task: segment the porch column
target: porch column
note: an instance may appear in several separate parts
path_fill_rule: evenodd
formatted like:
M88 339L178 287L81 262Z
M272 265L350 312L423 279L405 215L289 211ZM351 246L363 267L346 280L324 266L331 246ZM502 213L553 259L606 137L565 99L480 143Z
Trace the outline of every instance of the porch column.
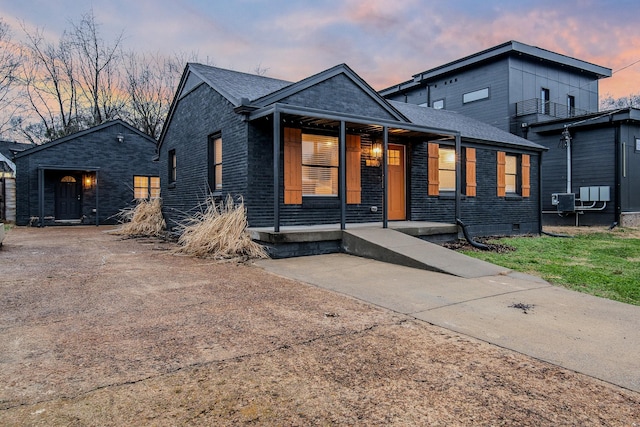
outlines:
M99 216L100 212L99 207L99 174L97 169L95 172L95 197L96 201L95 210L95 225L98 226L99 224Z
M346 186L346 125L344 121L340 121L339 150L339 183L341 230L346 229L346 193L347 195Z
M383 197L383 228L388 228L388 189L387 182L388 166L387 162L388 150L388 127L383 125L383 139L382 162L382 175Z
M280 113L276 104L273 115L274 124L273 122L273 176L274 196L273 205L274 227L274 232L280 232L279 203L279 170L281 130L280 121Z
M455 173L456 188L455 195L455 216L454 223L458 223L456 220L461 218L461 200L462 178L462 173L461 166L462 168L461 143L461 137L460 133L456 133L455 138L455 162L456 160Z
M44 169L39 167L38 172L38 207L39 223L39 227L44 227L44 204L45 200L44 193Z

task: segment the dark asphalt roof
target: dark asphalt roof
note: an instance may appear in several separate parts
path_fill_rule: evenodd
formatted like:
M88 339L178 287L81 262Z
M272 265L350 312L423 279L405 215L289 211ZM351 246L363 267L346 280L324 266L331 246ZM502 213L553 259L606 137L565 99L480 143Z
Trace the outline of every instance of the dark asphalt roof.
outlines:
M487 143L498 143L538 150L546 150L544 147L480 121L450 111L440 110L404 103L392 101L386 101L415 124L427 127L461 132L461 137ZM239 72L196 63L189 63L190 69L210 86L236 106L241 105L241 99L246 98L250 101L256 100L295 83L253 74Z
M252 101L274 92L292 84L292 82L266 77L255 74L244 73L191 62L189 65L190 69L198 75L210 86L221 94L236 106L239 106L242 98L246 98Z
M436 128L458 131L463 138L476 140L480 142L497 143L524 147L537 150L546 150L547 148L541 145L537 144L488 124L465 116L458 113L441 109L435 109L402 102L393 101L389 101L391 105L397 109L413 123L419 125Z

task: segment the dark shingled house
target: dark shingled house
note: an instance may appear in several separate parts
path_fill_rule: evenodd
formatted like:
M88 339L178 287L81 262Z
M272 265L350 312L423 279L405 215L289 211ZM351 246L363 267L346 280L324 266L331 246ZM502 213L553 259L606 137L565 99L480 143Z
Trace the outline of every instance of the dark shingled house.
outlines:
M17 172L16 190L17 194L17 225L94 224L112 224L117 222L115 215L122 209L131 205L134 200L159 196L160 180L158 174L158 163L153 161L156 152L156 141L121 120L114 120L18 153L15 157Z
M158 149L162 182L163 210L169 226L173 226L200 206L205 197L243 196L250 227L267 227L277 234L281 227L339 224L343 230L349 224L374 222L386 227L390 221L427 221L454 224L460 217L475 234L537 233L540 229L540 158L544 147L488 125L455 113L386 100L345 64L339 65L295 83L191 63L185 69L160 140Z

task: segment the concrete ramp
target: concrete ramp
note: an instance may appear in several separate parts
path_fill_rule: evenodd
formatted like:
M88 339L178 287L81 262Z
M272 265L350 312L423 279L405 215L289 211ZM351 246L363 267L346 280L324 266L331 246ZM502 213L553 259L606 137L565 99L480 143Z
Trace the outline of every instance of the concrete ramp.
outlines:
M345 252L350 254L419 269L435 271L465 278L472 278L505 274L511 270L487 262L475 259L443 247L391 229L377 228L343 230L342 246Z

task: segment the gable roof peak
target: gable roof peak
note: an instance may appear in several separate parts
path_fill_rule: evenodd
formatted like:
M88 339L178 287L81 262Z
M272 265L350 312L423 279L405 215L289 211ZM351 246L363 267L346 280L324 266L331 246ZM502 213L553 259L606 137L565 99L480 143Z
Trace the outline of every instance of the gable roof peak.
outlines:
M252 101L277 90L292 84L291 82L260 75L231 70L198 63L188 63L186 68L188 72L194 73L197 77L219 93L235 106L242 106L242 99L245 98Z

